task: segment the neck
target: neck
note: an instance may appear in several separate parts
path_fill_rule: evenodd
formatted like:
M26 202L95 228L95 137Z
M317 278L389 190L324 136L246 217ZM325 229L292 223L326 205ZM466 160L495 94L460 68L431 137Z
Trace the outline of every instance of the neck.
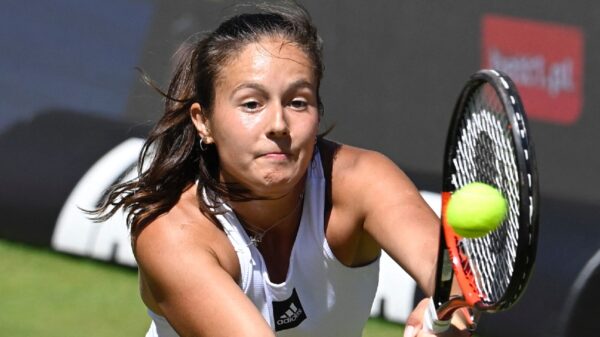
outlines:
M302 211L303 195L303 184L301 190L295 189L281 198L264 200L255 200L251 201L234 203L232 206L239 220L255 244L260 242L266 234L273 235L284 237L293 236L300 221Z

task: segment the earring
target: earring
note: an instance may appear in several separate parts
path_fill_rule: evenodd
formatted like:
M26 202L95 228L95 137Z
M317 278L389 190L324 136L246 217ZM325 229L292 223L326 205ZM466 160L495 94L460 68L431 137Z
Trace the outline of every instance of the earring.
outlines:
M205 151L206 149L206 147L203 141L203 138L200 134L199 137L199 146L201 151Z

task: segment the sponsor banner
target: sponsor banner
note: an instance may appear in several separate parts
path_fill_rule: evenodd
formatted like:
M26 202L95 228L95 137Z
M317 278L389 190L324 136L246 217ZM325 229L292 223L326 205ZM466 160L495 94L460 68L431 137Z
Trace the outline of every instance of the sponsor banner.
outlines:
M121 209L106 222L98 223L90 219L81 209L94 209L103 196L106 189L116 182L128 180L135 178L137 174L137 167L136 162L144 141L140 138L130 138L118 145L103 156L84 174L68 197L59 214L52 237L51 245L55 250L102 260L112 261L124 265L135 266L135 262L126 225L126 215Z
M575 123L579 119L584 101L583 91L584 55L584 38L582 30L577 27L495 15L485 15L482 20L481 39L481 62L483 68L494 68L506 72L517 85L523 100L526 111L531 119L567 125Z

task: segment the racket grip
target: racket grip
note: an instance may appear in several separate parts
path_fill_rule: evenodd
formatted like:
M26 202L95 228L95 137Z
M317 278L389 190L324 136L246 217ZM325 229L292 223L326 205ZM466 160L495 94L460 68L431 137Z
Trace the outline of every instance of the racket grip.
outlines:
M423 324L423 328L426 332L436 334L441 333L445 331L449 328L451 321L449 320L439 320L438 317L437 312L435 308L434 302L431 297L428 302L429 302L424 314Z

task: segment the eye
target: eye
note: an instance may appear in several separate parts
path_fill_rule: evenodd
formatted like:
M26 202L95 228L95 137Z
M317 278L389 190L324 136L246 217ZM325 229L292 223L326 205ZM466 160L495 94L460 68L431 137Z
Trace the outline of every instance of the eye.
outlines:
M289 106L296 110L304 110L307 108L308 104L305 100L301 99L293 99L289 104Z
M247 101L241 104L241 105L243 109L249 112L254 112L259 110L260 109L260 105L259 102L255 101Z

